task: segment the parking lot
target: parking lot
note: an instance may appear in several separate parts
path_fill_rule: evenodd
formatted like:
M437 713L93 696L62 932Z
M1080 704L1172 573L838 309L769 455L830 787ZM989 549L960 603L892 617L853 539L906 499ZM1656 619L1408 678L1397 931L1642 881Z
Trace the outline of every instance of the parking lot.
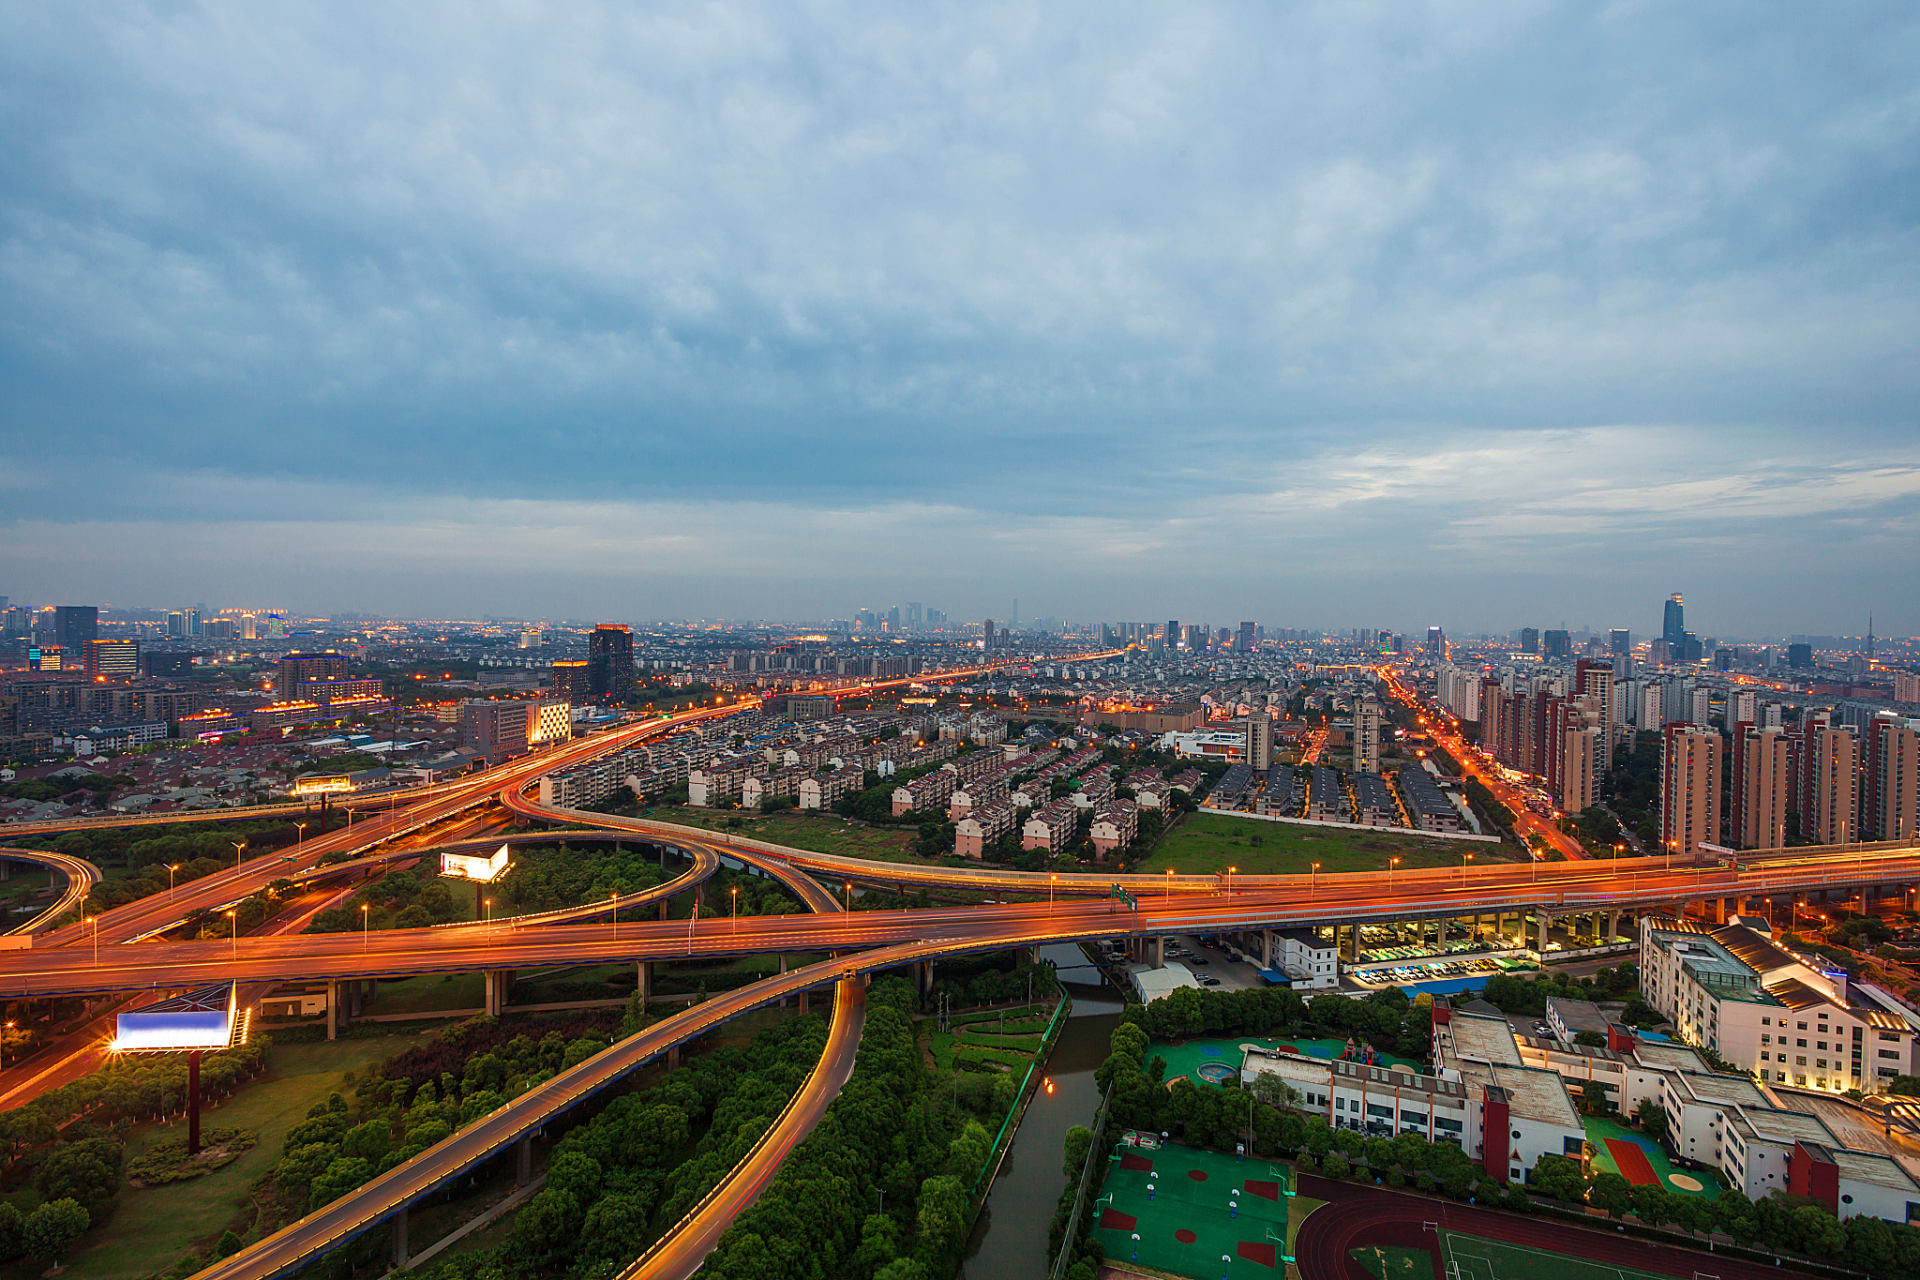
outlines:
M1234 958L1240 952L1226 949L1231 944L1209 945L1194 935L1168 935L1166 957L1170 961L1177 961L1186 966L1203 985L1212 989L1229 990L1254 989L1272 985L1262 975L1253 957Z

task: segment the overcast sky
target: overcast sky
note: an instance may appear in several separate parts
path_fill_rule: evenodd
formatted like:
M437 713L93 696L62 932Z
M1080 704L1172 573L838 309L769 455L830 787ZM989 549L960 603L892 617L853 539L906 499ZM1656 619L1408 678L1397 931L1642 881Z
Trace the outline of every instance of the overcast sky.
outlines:
M1883 634L1920 632L1920 88L1920 19L1909 4L898 5L328 4L0 5L0 592L33 602L258 603L414 615L841 617L913 598L970 617L1163 618L1336 627L1658 626L1660 599L1681 589L1703 635L1859 631L1871 608Z

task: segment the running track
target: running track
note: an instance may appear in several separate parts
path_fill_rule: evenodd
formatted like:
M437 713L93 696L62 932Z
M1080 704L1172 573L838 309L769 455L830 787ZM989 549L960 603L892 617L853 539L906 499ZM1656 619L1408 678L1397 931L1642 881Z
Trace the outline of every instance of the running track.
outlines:
M1312 1177L1303 1177L1300 1194L1329 1202L1311 1213L1300 1228L1294 1247L1303 1280L1373 1280L1359 1263L1350 1259L1348 1250L1373 1243L1435 1250L1435 1233L1422 1224L1437 1221L1442 1230L1458 1232L1606 1264L1692 1280L1696 1272L1708 1272L1724 1280L1777 1280L1781 1277L1806 1275L1786 1267L1762 1266L1721 1255L1655 1244L1616 1232L1587 1229L1556 1219L1539 1219ZM1436 1253L1434 1276L1444 1275Z

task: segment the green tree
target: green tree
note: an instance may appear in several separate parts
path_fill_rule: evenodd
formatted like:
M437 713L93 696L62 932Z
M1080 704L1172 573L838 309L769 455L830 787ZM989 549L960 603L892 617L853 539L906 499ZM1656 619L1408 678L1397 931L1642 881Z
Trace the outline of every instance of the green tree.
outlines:
M24 1220L23 1235L25 1251L34 1258L54 1261L92 1224L89 1213L79 1202L71 1198L62 1198L41 1204Z
M637 1242L646 1237L649 1205L646 1200L635 1195L608 1194L595 1202L586 1214L580 1232L578 1260L585 1270L597 1263L617 1268L634 1257Z
M1077 1182L1083 1172L1088 1151L1094 1139L1093 1131L1085 1126L1075 1125L1068 1130L1064 1142L1063 1174L1071 1182Z
M18 1208L9 1201L0 1201L0 1261L10 1260L20 1254L24 1247L24 1219Z
M923 1263L939 1258L956 1242L966 1225L967 1194L959 1178L949 1175L931 1177L923 1181L918 1199L917 1222Z
M1541 1154L1531 1172L1530 1186L1542 1194L1566 1202L1578 1201L1585 1193L1585 1184L1579 1163L1566 1157L1550 1154Z
M1635 1108L1634 1119L1646 1133L1657 1141L1664 1141L1668 1131L1668 1118L1663 1106L1649 1098L1644 1098Z
M1581 1108L1591 1115L1604 1115L1612 1110L1612 1104L1604 1084L1597 1080L1589 1080L1583 1084L1581 1094Z
M1595 1174L1587 1202L1617 1218L1627 1212L1631 1204L1631 1184L1619 1174L1605 1171Z

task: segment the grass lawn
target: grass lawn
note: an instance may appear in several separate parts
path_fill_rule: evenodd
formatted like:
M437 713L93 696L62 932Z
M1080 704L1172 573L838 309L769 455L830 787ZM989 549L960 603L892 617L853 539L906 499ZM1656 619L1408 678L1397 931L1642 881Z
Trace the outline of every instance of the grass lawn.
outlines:
M454 1009L484 1008L484 973L473 973L429 974L397 980L380 980L370 1012L376 1014L431 1013Z
M1147 875L1172 869L1182 874L1218 874L1231 865L1243 874L1307 873L1316 861L1326 873L1386 870L1390 857L1399 856L1404 869L1460 866L1462 853L1472 851L1475 863L1511 859L1512 852L1477 842L1442 841L1361 828L1350 831L1326 827L1306 827L1201 811L1190 815L1161 839L1149 857L1134 870Z
M254 1129L260 1133L259 1145L225 1168L199 1179L142 1190L124 1187L106 1224L84 1237L82 1246L63 1259L71 1274L93 1280L137 1280L171 1268L202 1238L219 1234L247 1204L247 1190L280 1160L285 1133L304 1119L309 1108L335 1090L350 1096L349 1073L361 1079L371 1067L421 1041L420 1035L397 1034L375 1038L279 1045L272 1050L268 1073L244 1086L229 1102L203 1111L203 1125ZM184 1123L166 1126L148 1123L134 1128L126 1152L131 1158L156 1141L184 1136ZM37 1276L45 1264L22 1260L0 1270L5 1278Z
M711 831L734 832L746 837L844 857L895 862L926 862L908 850L917 833L915 827L887 828L854 824L838 816L786 811L769 815L661 807L648 814L650 820L689 826ZM744 822L741 828L730 828L725 824L737 820Z
M1442 1234L1442 1248L1451 1272L1461 1280L1655 1280L1651 1273L1616 1267L1558 1252L1551 1253L1504 1242L1483 1239L1449 1231Z

